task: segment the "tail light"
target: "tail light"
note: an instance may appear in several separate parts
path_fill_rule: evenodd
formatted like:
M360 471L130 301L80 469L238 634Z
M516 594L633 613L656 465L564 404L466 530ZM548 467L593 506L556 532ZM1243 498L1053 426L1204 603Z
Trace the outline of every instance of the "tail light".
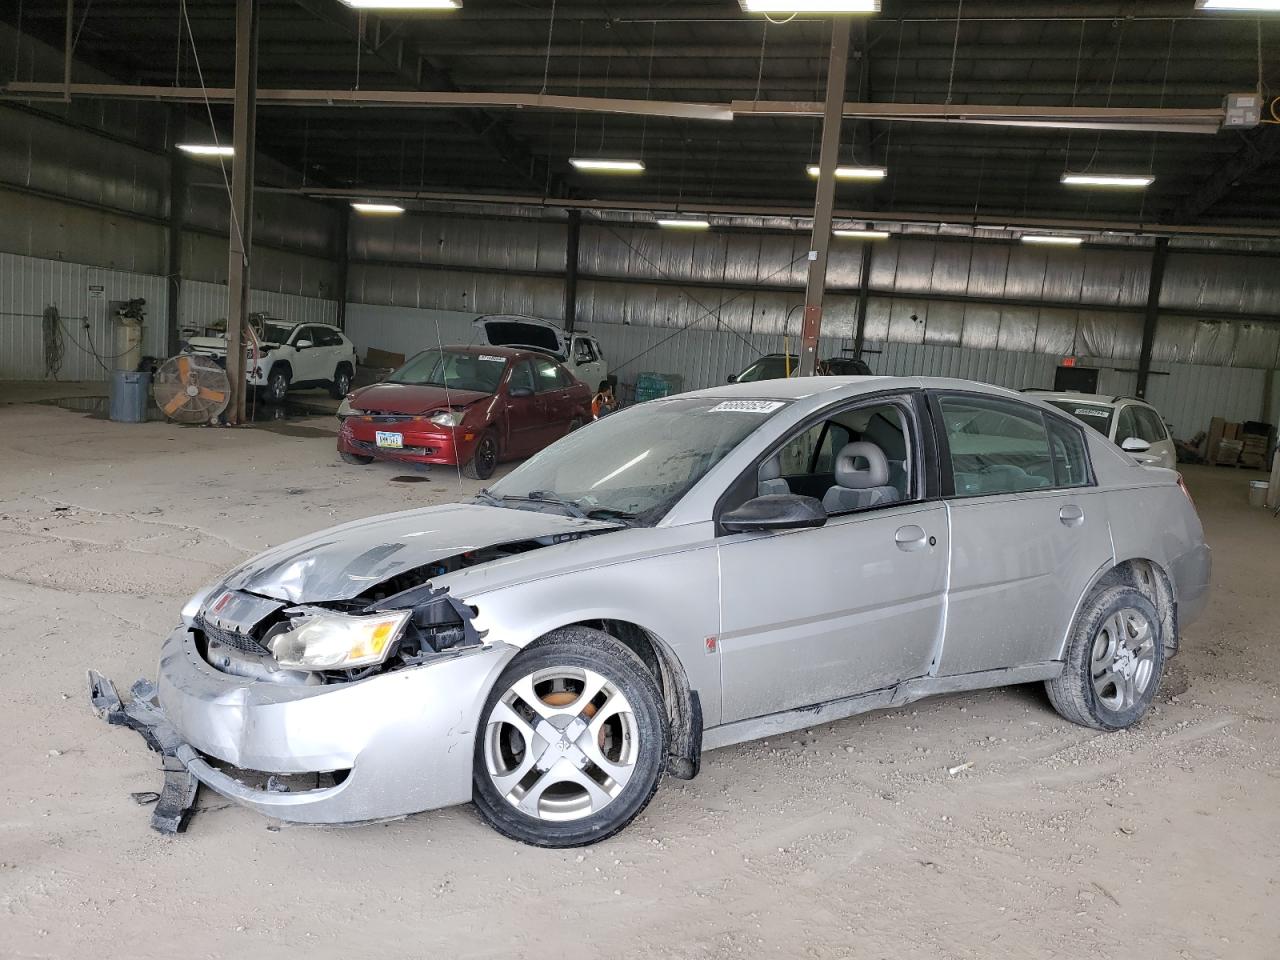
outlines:
M1194 500L1186 484L1182 473L1177 473L1177 484L1192 506L1195 510L1195 505Z

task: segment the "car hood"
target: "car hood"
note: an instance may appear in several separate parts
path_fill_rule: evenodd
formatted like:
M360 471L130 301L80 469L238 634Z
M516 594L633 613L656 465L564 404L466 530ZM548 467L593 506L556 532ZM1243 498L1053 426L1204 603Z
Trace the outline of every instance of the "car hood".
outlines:
M368 518L325 530L273 548L236 568L220 586L291 603L314 603L352 599L381 582L414 569L465 552L519 541L619 528L617 523L573 518L557 514L470 504L448 504Z
M431 386L383 382L366 387L356 392L350 400L351 405L355 410L377 413L402 414L419 414L449 406L463 407L493 396L484 392Z

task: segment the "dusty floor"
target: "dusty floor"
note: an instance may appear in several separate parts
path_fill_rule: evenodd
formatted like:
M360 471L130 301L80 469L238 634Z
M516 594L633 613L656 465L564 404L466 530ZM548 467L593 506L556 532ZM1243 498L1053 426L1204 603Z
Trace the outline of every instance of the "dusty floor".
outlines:
M749 956L893 958L1266 958L1280 950L1280 643L1280 521L1245 505L1246 472L1192 467L1187 473L1216 553L1216 587L1210 616L1190 631L1158 709L1134 732L1101 736L1059 721L1037 686L949 697L708 755L699 780L667 783L641 818L621 836L587 851L542 852L501 839L464 807L358 829L283 828L209 795L184 837L161 839L128 794L157 787L156 762L135 734L94 720L84 700L84 668L93 665L126 682L153 670L159 642L188 594L246 555L312 529L378 512L454 497L472 487L441 471L424 483L396 482L413 472L388 466L349 468L334 457L331 420L238 431L108 423L47 406L0 406L0 704L0 956L271 957L387 957L691 958ZM974 767L952 777L946 768L968 761Z

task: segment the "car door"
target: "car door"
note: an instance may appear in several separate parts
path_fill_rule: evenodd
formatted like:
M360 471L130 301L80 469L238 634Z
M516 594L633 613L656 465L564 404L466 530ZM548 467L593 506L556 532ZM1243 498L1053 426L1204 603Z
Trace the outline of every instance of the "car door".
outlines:
M950 519L951 556L945 637L936 673L957 675L1053 660L1060 656L1061 642L1082 593L1113 556L1105 498L1093 479L1083 427L1077 422L1012 399L976 394L936 393L932 400L942 467L942 484Z
M1148 456L1155 458L1156 465L1172 469L1176 468L1176 448L1162 419L1154 408L1135 403L1131 408L1135 419L1139 438L1149 444Z
M927 672L941 638L946 587L948 536L946 509L925 484L919 412L911 395L884 397L871 402L897 419L908 466L901 480L903 495L890 503L833 514L823 527L783 532L726 534L718 539L721 573L721 630L718 643L721 658L724 722L780 712L883 688ZM814 449L814 422L809 422L761 460L764 468L777 457L794 461ZM868 401L835 409L819 422L866 412Z
M296 329L291 341L294 351L294 355L291 361L293 372L293 382L313 381L325 377L318 371L323 362L324 349L318 345L318 331L312 325L303 325ZM298 347L303 342L309 343L304 347Z
M539 440L544 418L542 411L543 399L537 395L532 364L527 359L513 362L507 381L505 407L507 452L514 456L526 456L540 448Z
M563 375L561 365L548 358L538 357L531 361L540 421L536 428L535 449L540 449L568 432L569 421L566 385L561 379Z
M319 370L317 378L331 381L340 362L351 362L351 352L340 332L333 327L316 325L312 328L317 336L317 366Z

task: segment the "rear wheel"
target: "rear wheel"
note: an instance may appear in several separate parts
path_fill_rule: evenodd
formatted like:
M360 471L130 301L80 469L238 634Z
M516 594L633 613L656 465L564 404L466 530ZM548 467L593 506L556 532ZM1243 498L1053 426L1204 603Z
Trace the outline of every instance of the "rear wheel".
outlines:
M1165 657L1162 617L1149 599L1134 587L1112 587L1097 592L1085 602L1078 614L1069 640L1063 674L1045 683L1052 704L1063 717L1077 724L1103 730L1120 730L1136 724L1148 711L1158 688Z
M373 457L355 454L344 451L340 451L340 457L344 462L357 465L367 465L373 462Z
M484 480L491 476L496 468L498 457L497 441L492 432L486 432L479 440L471 458L463 467L463 474L470 478Z
M667 752L667 725L662 699L653 676L634 652L610 635L583 626L559 629L519 654L503 672L487 698L477 733L473 776L473 802L486 821L504 835L535 846L566 847L597 843L622 829L642 811L656 791Z
M352 379L351 370L347 364L340 364L336 370L330 388L331 396L335 399L341 399L350 391Z

